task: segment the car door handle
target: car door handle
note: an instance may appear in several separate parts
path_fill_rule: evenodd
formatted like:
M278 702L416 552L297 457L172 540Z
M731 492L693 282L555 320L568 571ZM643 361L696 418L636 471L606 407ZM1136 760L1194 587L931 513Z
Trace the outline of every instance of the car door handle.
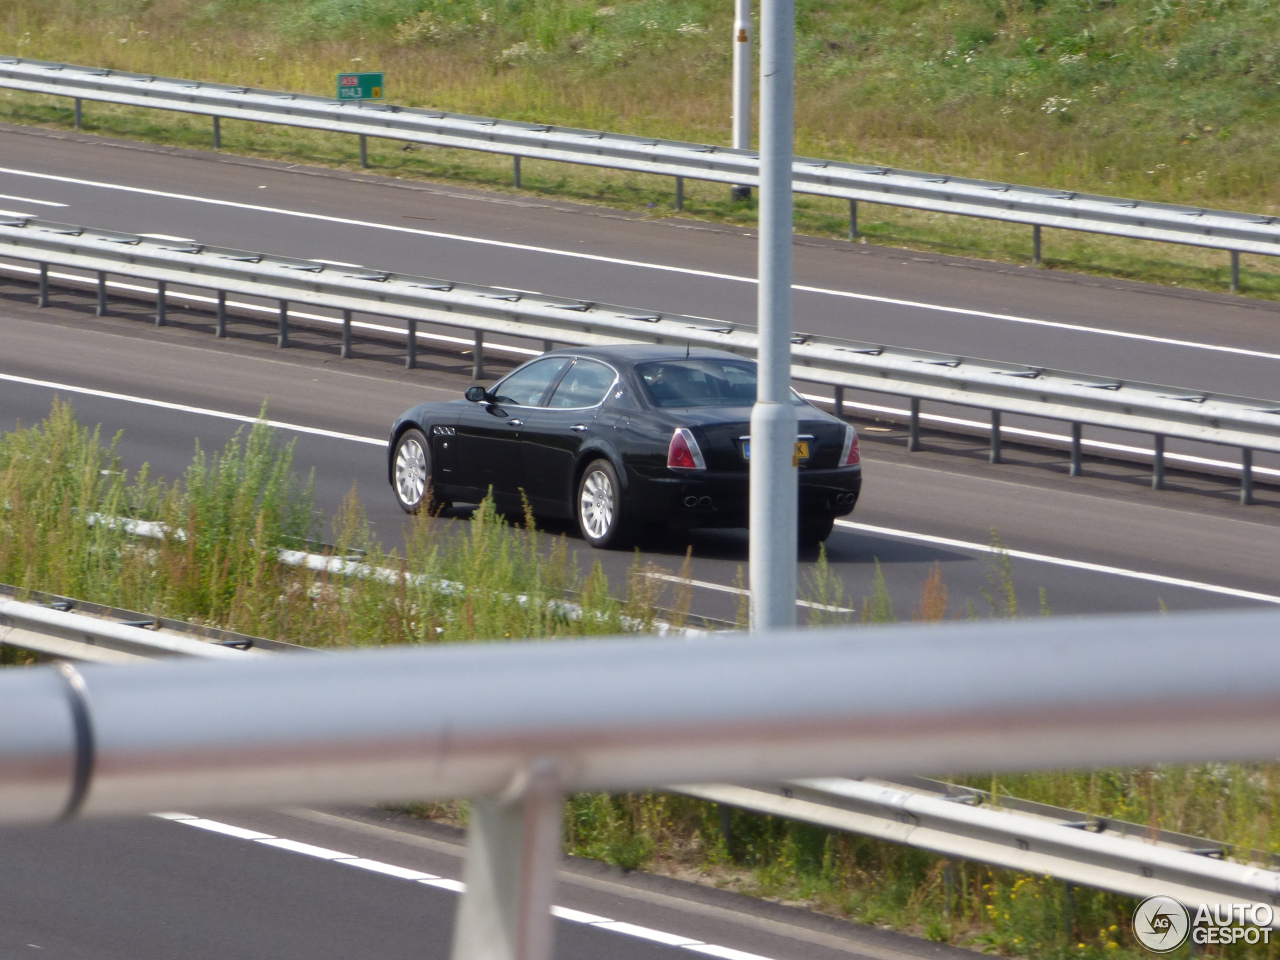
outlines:
M589 428L584 424L574 424L570 429L576 432L584 432Z
M512 419L507 421L508 425L515 426L523 426L523 421L519 419Z

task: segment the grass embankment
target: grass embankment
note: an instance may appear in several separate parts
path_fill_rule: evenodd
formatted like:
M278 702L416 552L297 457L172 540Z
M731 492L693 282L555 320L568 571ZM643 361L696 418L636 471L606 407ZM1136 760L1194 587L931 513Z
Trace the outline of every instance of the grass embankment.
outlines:
M1280 139L1280 8L1266 0L903 0L874 3L798 0L797 153L1267 214L1280 212L1273 161ZM715 143L728 142L731 4L708 0L289 0L9 0L0 11L0 49L21 55L161 74L332 95L336 71L385 69L392 102ZM1229 286L1227 254L1052 231L1046 235L1046 264L1096 273L1219 290ZM860 226L873 242L1026 264L1030 255L1029 229L865 205ZM539 193L667 214L673 198L670 181L526 160L524 187ZM484 155L373 142L370 159L383 173L502 187L510 183L510 161ZM223 141L232 152L352 167L355 139L226 122ZM208 120L86 104L86 129L106 134L208 147ZM690 183L685 196L689 215L754 224L754 206L729 202L724 186ZM70 102L8 93L0 97L0 120L68 126ZM841 236L846 229L843 202L797 198L797 228L811 234ZM1280 299L1280 270L1263 257L1245 257L1249 293Z
M663 598L638 566L629 579L626 599L615 599L599 567L581 570L562 539L551 542L532 528L507 524L484 506L470 523L416 520L404 554L384 550L372 536L354 492L333 522L338 556L364 551L364 563L403 571L398 579L330 576L279 563L279 550L306 547L322 529L309 488L292 470L292 447L278 445L263 424L212 456L199 451L183 477L173 482L123 470L110 442L78 423L70 406L57 404L43 425L0 436L0 582L299 643L341 645L455 642L609 634L652 628L659 602L687 610L688 597ZM577 795L566 803L566 846L570 851L630 868L644 868L1007 954L1041 957L1139 956L1127 939L1128 900L1083 889L1069 897L1060 883L957 862L947 883L947 861L928 853L735 811L727 834L717 806L673 795ZM991 790L1229 841L1244 847L1280 851L1280 766L1224 766L1041 774L972 781ZM96 514L160 521L185 535L158 540L130 536L120 524L85 522ZM821 615L880 623L896 618L883 578L854 613ZM995 563L989 591L993 616L1018 614L1007 563ZM924 586L915 619L946 618L946 588L937 570ZM844 607L837 580L822 564L807 587L808 599ZM415 809L417 814L459 821L465 805L445 804ZM570 595L584 615L567 617L563 600ZM2 664L26 662L20 652L0 653Z

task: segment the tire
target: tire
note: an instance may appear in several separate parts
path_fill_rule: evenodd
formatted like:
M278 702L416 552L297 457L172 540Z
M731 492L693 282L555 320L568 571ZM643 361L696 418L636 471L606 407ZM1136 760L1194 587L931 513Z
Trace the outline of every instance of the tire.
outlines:
M801 520L798 529L798 538L799 546L803 548L815 547L826 539L832 533L836 519L834 515L826 515L816 518L805 518Z
M574 511L580 531L585 540L596 548L607 549L625 546L627 539L622 490L616 470L608 460L599 459L591 462L583 472L578 483Z
M430 507L431 468L430 449L425 435L419 429L411 429L404 432L397 442L393 465L393 486L398 504L406 513L415 514L425 507Z

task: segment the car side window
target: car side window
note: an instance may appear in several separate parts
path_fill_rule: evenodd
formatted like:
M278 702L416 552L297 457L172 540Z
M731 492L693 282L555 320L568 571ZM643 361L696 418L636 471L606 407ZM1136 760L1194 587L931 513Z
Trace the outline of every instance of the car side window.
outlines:
M553 357L538 360L517 371L501 382L491 391L497 402L522 406L539 406L547 389L570 361L567 357Z
M582 408L594 406L602 402L615 379L615 372L606 365L592 360L578 359L556 388L548 404L552 408Z

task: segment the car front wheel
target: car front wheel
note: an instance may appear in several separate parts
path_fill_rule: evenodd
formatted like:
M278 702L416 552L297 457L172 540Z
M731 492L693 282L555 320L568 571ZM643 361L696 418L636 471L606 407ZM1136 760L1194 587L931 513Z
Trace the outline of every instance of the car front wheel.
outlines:
M429 503L431 468L429 447L425 435L417 429L410 429L401 436L397 443L394 461L393 485L399 505L407 513L416 513Z
M596 548L610 548L624 545L625 537L624 513L621 495L622 491L616 470L609 461L601 459L589 464L579 481L576 510L579 528L584 538Z

